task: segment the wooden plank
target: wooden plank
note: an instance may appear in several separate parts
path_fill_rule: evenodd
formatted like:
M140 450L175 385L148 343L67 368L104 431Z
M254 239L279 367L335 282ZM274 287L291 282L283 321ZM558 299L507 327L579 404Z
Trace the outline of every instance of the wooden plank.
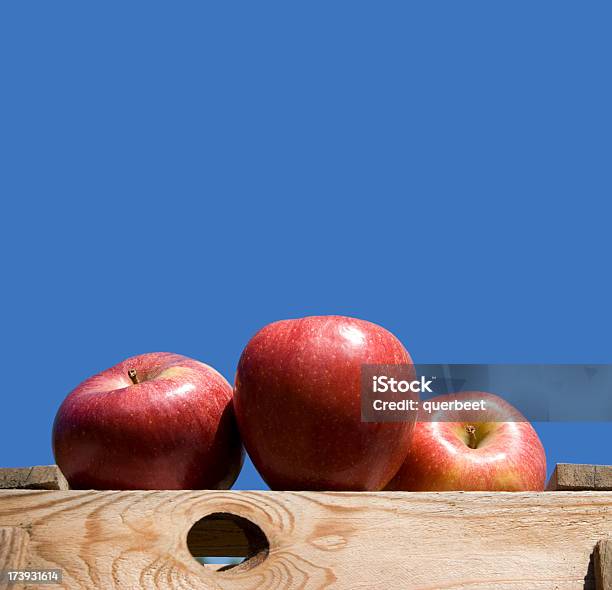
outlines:
M29 536L26 530L20 527L0 527L0 590L8 589L15 590L23 586L9 583L2 573L8 570L21 569L26 567L28 560L28 554Z
M69 486L63 474L56 465L45 465L41 466L14 468L0 468L0 489L35 489L58 490L68 490Z
M30 526L30 568L62 568L66 588L122 588L255 590L261 588L347 589L384 588L388 590L595 590L592 556L598 540L612 537L612 492L498 493L477 492L419 493L390 492L360 493L190 491L68 491L0 491L0 526ZM259 526L269 541L269 553L232 569L218 572L195 561L187 548L187 534L192 524L211 513L231 513ZM225 539L218 539L226 551L231 548Z
M595 554L595 568L596 586L597 590L612 590L612 540L608 539L598 541Z
M562 463L557 465L546 488L550 491L591 490L609 491L612 490L612 466L604 465L574 464L564 464Z

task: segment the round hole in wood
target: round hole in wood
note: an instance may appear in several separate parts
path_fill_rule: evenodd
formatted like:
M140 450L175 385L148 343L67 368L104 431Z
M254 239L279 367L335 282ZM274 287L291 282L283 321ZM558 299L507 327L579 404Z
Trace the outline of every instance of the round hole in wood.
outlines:
M214 571L227 571L232 570L236 572L248 570L262 562L267 556L269 552L269 543L266 536L259 526L247 519L231 513L217 512L208 515L196 522L189 531L187 537L187 545L191 553L197 561L206 567Z

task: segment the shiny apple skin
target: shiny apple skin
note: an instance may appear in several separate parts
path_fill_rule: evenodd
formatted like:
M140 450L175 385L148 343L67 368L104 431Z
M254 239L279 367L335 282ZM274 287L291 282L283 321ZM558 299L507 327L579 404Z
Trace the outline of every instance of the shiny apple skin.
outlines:
M474 449L467 445L466 422L446 422L424 421L416 424L413 440L403 465L386 488L390 490L417 491L543 491L546 480L546 457L541 441L532 426L515 408L498 396L482 392L465 392L433 398L437 401L457 399L464 400L486 399L489 420L481 423L471 422L477 428L477 436L485 436Z
M227 489L233 484L241 468L244 453L233 414L231 386L217 371L201 362L174 353L150 353L130 358L107 370L86 380L70 393L59 408L53 427L53 448L56 461L73 489ZM130 368L135 370L141 381L134 385L128 375Z
M402 423L361 423L360 398L361 364L412 364L410 356L398 339L384 328L366 321L340 316L315 316L272 323L260 330L248 343L239 360L234 391L234 405L241 435L249 454L260 474L273 490L381 490L396 472L405 457L416 419Z

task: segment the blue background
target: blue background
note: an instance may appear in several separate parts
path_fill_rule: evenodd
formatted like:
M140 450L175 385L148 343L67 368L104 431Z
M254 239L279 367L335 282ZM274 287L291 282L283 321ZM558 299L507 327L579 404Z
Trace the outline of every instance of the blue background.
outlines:
M358 2L292 3L3 3L0 9L0 110L1 383L0 465L9 466L51 463L50 428L62 398L80 381L130 355L157 350L177 351L210 363L231 381L242 346L262 325L281 318L330 313L356 316L382 324L401 338L417 362L514 362L603 363L612 361L610 265L611 50L610 3L540 2ZM612 463L611 424L538 424L551 467L557 461ZM248 464L236 487L255 488L264 485Z

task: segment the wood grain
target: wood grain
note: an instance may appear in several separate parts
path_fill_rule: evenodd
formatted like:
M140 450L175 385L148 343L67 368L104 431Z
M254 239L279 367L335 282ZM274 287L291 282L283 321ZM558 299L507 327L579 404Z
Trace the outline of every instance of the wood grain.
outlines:
M597 590L612 590L612 540L608 539L605 539L598 542L595 554L595 568L596 586Z
M592 558L597 541L612 536L612 492L508 493L362 493L166 491L155 492L31 491L0 491L0 526L28 527L30 534L30 568L62 568L65 588L238 589L317 589L328 588L358 590L377 588L411 590L570 590L595 589ZM262 560L221 572L198 564L189 552L186 536L192 524L211 513L232 513L260 526L269 541L269 554ZM224 551L243 551L244 538L233 545L222 539Z
M41 466L14 468L0 468L0 489L36 489L59 490L68 490L69 486L63 474L56 465L45 465Z
M29 536L27 531L20 527L0 527L0 590L8 589L15 590L23 586L12 583L9 587L8 581L2 574L3 571L14 569L22 569L26 567L28 562L28 554Z

